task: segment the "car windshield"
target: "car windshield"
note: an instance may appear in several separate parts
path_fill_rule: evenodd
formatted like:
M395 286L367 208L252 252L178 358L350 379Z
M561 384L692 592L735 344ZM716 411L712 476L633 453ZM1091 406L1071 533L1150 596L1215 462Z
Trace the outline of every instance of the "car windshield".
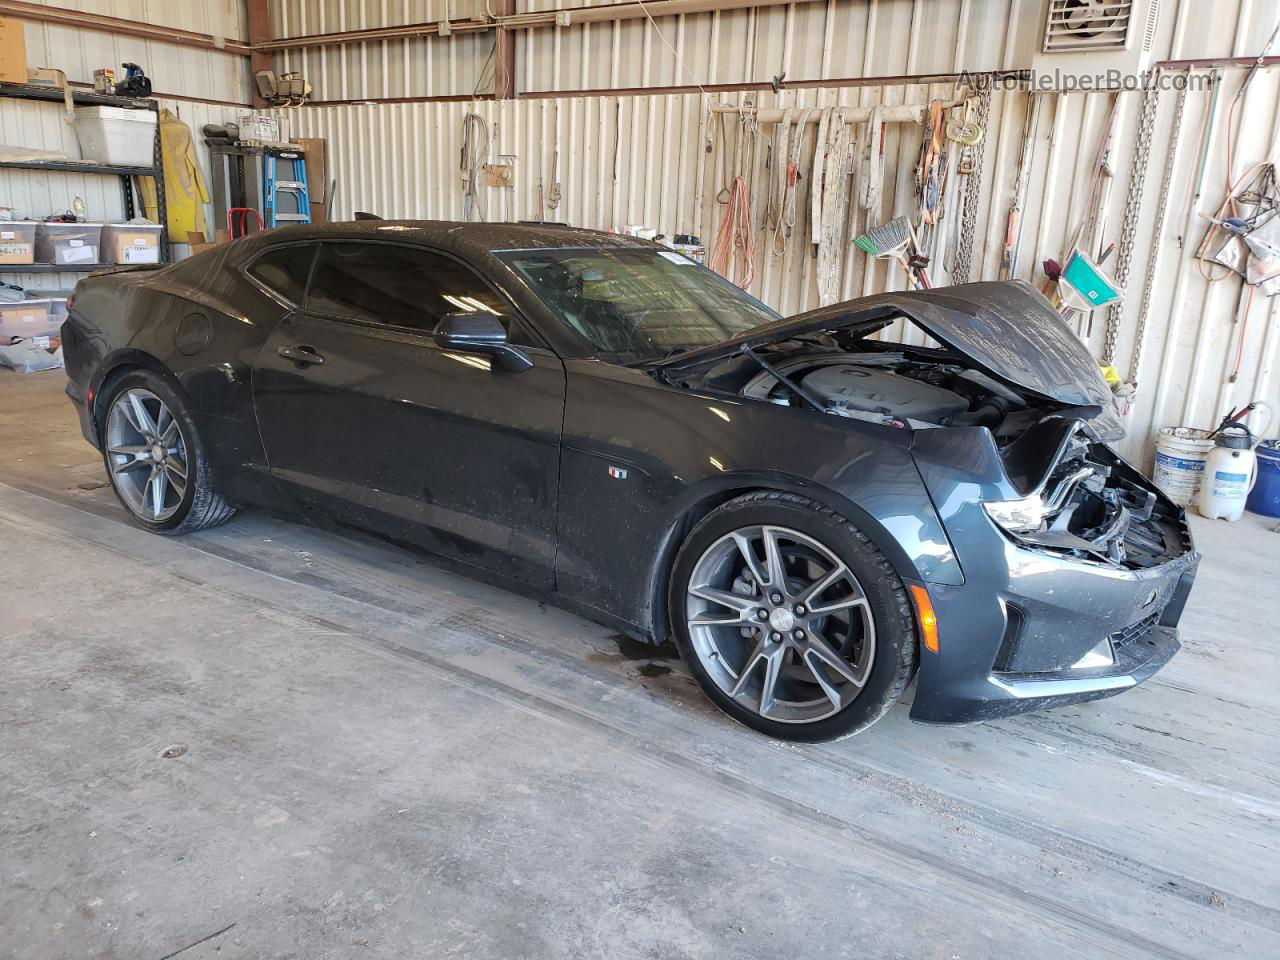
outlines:
M639 363L718 343L765 323L778 319L779 315L737 287L678 253L650 248L585 248L508 251L497 255L518 272L553 311L592 344L600 354L623 364Z

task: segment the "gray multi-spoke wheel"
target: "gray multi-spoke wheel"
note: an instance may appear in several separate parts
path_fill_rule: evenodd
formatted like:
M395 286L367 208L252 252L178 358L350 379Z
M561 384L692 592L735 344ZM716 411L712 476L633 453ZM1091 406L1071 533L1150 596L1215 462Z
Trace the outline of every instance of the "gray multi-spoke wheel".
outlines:
M171 518L182 505L188 481L188 460L186 443L179 425L171 410L157 395L140 386L119 392L112 402L107 419L105 433L105 454L115 487L125 504L141 519L157 523Z
M850 704L863 689L875 657L875 626L863 588L845 563L830 548L811 536L783 526L751 525L727 533L704 551L695 565L687 590L686 615L692 646L704 669L726 694L761 717L785 723L804 723L829 717Z
M95 412L104 462L113 489L134 520L151 531L164 534L179 534L219 524L233 515L236 509L215 491L211 471L201 439L180 393L159 373L135 368L106 378Z
M744 495L715 509L693 528L677 553L669 590L669 614L676 644L705 693L729 715L754 728L782 738L813 741L835 739L855 733L879 719L904 691L916 663L915 623L904 584L877 546L846 518L810 500L787 493L764 491Z

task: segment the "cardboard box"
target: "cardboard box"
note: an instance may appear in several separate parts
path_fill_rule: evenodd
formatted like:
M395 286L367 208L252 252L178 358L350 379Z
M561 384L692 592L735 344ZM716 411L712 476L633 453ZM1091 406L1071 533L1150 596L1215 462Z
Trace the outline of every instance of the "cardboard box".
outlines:
M274 142L279 140L279 122L276 118L263 114L241 114L238 119L239 123L239 134L241 140Z
M25 40L25 27L23 21L3 17L0 21L0 82L23 84L27 83L28 75Z
M0 344L8 345L13 338L28 339L51 336L57 333L57 324L53 323L51 316L51 301L47 299L31 299L22 301L0 303Z
M12 221L0 221L0 264L29 264L34 262L34 244L36 229L36 222Z
M101 238L101 250L103 262L124 265L159 263L161 227L157 225L145 224L109 224L103 227Z
M63 88L67 86L65 74L61 69L43 68L28 68L26 82L30 85Z
M197 231L188 232L187 239L191 249L191 255L195 255L224 244L228 241L228 235L225 228L217 228L212 240L207 239L204 233Z

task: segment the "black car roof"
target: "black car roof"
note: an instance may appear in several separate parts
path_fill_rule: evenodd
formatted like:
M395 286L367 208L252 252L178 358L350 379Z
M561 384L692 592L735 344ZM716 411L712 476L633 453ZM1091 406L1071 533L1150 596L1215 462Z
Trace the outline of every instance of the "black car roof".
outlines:
M472 222L429 220L358 220L278 228L259 235L261 244L309 239L367 237L369 238L414 240L445 247L488 251L576 247L653 247L652 241L601 231L542 222Z

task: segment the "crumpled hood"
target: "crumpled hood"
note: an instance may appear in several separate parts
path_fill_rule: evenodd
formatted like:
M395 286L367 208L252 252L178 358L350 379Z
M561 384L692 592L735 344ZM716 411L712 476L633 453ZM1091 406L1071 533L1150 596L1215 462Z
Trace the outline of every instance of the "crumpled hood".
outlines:
M1124 436L1124 427L1112 405L1112 395L1094 358L1045 298L1023 280L973 283L929 290L878 294L821 308L763 325L729 340L675 356L654 366L686 368L734 355L744 350L823 330L861 327L864 335L877 331L903 315L940 342L969 359L983 372L1012 387L1072 407L1101 407L1098 413L1086 417L1101 439L1114 440Z

